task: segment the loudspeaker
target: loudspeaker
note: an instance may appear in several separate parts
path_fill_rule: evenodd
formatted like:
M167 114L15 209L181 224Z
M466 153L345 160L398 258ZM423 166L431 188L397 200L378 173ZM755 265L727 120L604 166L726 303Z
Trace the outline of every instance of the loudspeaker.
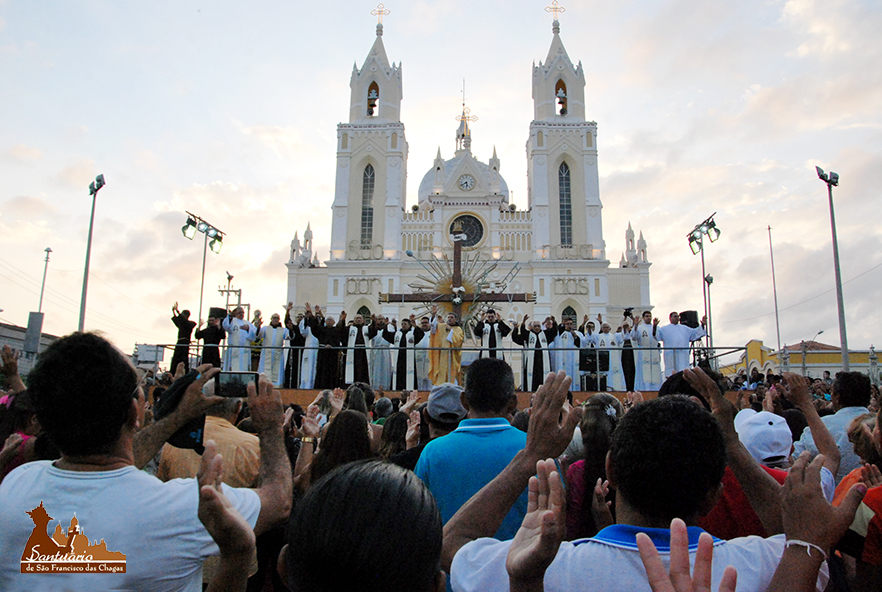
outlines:
M699 327L699 319L697 311L690 310L679 313L680 320L680 324L687 326L693 329Z

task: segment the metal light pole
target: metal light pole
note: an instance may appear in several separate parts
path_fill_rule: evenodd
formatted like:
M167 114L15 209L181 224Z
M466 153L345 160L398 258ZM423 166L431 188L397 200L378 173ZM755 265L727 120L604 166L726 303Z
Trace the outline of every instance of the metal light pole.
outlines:
M104 174L99 174L89 187L91 195L93 199L92 204L90 221L87 244L87 248L85 264L78 329L80 332L84 331L84 326L86 305L91 247L93 231L94 217L97 193L105 184Z
M201 321L202 319L203 297L204 291L204 284L206 263L208 244L208 237L207 232L204 236L204 242L203 257L201 279L200 294L198 319Z
M770 252L773 287L773 294L775 313L778 357L779 367L781 363L781 345L780 334L779 315L777 298L776 281L774 261L771 232L771 227L768 225L768 229Z
M849 356L847 344L847 335L839 256L838 245L833 202L832 187L839 185L839 175L831 171L829 176L819 167L816 166L818 177L826 183L828 190L828 196L831 224L835 279L837 296L840 336L842 356L842 371L846 372L849 371Z
M40 299L38 309L38 313L42 312L42 304L45 287L49 258L49 256L52 250L49 246L45 250L46 256L45 260L44 271L41 288Z
M714 220L715 212L704 221L696 226L686 235L693 254L701 254L702 287L704 307L703 313L708 322L707 327L707 345L710 356L714 356L713 348L713 340L712 327L710 323L710 285L713 281L713 277L706 273L704 252L703 245L704 236L707 236L711 243L719 239L721 233ZM718 368L718 363L714 357L714 367Z
M708 341L711 352L714 353L713 346L712 317L711 290L711 286L713 282L713 277L709 274L704 276L704 283L706 284L707 306L707 319ZM715 370L719 369L718 359L714 356L712 362L712 366Z
M221 250L224 233L202 218L187 211L188 216L186 224L182 228L182 233L186 239L192 240L197 232L203 233L204 239L203 257L200 290L199 311L198 317L201 323L202 317L205 272L207 255L207 251L210 247L213 252L217 254ZM211 243L209 246L209 239L211 239Z

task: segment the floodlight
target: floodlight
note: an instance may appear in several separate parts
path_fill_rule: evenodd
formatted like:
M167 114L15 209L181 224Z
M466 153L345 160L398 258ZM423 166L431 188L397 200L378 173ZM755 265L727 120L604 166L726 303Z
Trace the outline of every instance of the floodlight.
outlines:
M839 174L831 171L829 174L829 183L834 186L838 186L839 182Z
M721 232L714 224L707 233L710 241L714 242L720 238Z
M815 167L816 171L819 178L825 181L829 180L824 170L817 166Z
M689 244L690 248L694 254L698 254L702 249L702 242L699 238L695 238L693 232L693 236L690 236L689 240Z
M218 230L216 228L209 226L206 231L207 236L210 238L214 238L218 234Z
M209 242L209 247L215 254L219 254L221 250L222 246L222 239L223 239L222 235L218 235Z
M192 241L197 231L195 218L188 217L187 222L182 228L182 232L185 238L186 238Z
M209 228L209 224L203 221L199 221L197 225L197 229L199 232L206 233L208 228Z
M691 234L693 240L700 240L702 236L702 231L698 228L696 228Z

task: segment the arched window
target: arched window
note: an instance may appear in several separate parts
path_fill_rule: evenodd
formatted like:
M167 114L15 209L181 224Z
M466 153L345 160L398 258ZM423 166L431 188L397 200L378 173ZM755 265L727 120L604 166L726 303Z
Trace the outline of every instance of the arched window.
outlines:
M363 181L363 196L361 222L361 249L369 249L372 247L373 207L373 197L375 182L375 173L373 165L369 164L364 168Z
M557 81L555 88L555 97L558 102L560 115L567 115L567 90L565 82L561 79Z
M564 246L572 246L572 218L571 195L570 170L567 164L564 161L559 168L559 198L560 220L560 244Z
M571 306L567 306L563 311L561 316L562 318L562 323L568 320L573 320L574 324L578 325L578 320L576 312Z
M376 81L373 81L369 86L367 98L367 115L370 116L378 115L378 111L377 107L379 99L379 87Z
M367 324L370 322L371 315L371 311L368 307L363 305L358 309L357 314L362 316L365 320Z

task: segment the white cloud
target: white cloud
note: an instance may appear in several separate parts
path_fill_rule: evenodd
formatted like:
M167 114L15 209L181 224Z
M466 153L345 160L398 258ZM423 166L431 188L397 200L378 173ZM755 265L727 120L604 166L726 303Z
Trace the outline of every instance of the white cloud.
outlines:
M28 146L24 144L17 144L5 152L6 157L25 162L39 160L43 158L43 154L41 150L37 148Z

